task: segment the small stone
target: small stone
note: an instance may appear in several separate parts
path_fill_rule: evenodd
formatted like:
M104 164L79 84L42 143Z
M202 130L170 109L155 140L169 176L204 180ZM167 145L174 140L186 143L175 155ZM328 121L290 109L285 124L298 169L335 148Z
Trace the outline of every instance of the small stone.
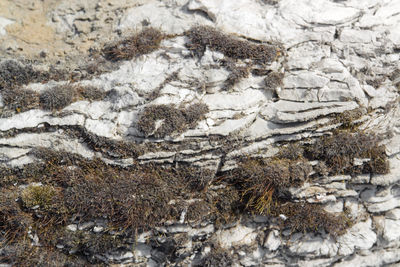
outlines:
M78 228L76 224L69 224L71 225L67 225L66 228L67 230L71 231L75 232L73 231L77 231Z
M265 248L269 249L270 251L274 251L278 249L281 244L281 241L279 237L279 232L276 230L272 230L268 235L268 236L263 244Z

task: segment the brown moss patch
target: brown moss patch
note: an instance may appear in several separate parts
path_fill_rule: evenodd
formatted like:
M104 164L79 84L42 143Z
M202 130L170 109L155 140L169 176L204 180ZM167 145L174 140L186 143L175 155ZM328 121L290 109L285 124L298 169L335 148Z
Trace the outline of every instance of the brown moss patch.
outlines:
M159 30L152 28L145 28L144 30L137 34L124 39L115 43L107 45L103 50L104 57L108 60L114 61L125 60L129 60L135 57L142 55L147 54L158 49L162 40L164 36Z
M204 104L199 103L191 105L184 109L178 109L171 105L155 105L147 107L145 109L141 115L139 120L137 124L139 130L147 136L152 135L157 138L161 138L174 133L180 133L191 127L195 126L199 120L203 118L204 114L208 112L208 107ZM156 122L162 120L162 124L156 130Z
M225 34L209 26L200 26L192 28L185 33L189 41L187 44L188 49L198 56L202 56L206 48L223 53L226 56L235 59L250 59L256 62L263 63L269 63L275 60L278 54L277 48L275 46L262 44L256 44L246 40L242 40L234 36Z

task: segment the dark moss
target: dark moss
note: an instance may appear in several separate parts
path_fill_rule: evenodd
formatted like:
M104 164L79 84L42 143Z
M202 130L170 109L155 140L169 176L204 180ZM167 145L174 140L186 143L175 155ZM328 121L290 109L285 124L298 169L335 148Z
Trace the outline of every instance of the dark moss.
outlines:
M135 35L129 37L118 42L108 45L103 49L103 53L106 59L113 61L124 60L128 60L138 56L152 52L159 48L161 41L165 36L158 30L153 28L146 28L141 32Z
M2 90L2 96L4 105L9 109L18 112L23 112L34 108L38 108L39 106L39 95L35 92L31 90L25 89L9 88Z
M184 109L178 109L171 105L157 105L146 107L141 115L139 120L137 124L139 130L147 136L153 135L157 138L161 138L174 133L180 133L184 131L189 127L194 127L197 123L197 121L203 118L203 116L208 110L207 106L203 104L194 104ZM162 119L162 124L156 130L156 122Z
M72 103L74 95L75 95L75 88L68 84L64 85L60 85L53 88L48 89L42 92L41 93L39 97L40 105L43 109L48 110L59 110L67 106Z
M189 41L187 44L188 49L198 56L202 56L206 48L223 53L226 56L235 59L250 59L260 63L269 63L276 59L278 52L276 46L261 44L256 44L246 40L242 40L234 36L225 34L211 27L205 26L199 26L192 28L185 33Z
M282 87L283 85L283 80L282 82L284 75L281 73L275 72L272 72L268 73L264 80L265 86L267 90L275 90L279 87Z

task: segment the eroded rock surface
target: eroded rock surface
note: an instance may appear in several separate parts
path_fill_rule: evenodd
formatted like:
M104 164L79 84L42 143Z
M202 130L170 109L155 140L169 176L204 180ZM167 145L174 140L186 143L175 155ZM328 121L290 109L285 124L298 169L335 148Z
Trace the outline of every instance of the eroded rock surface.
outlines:
M379 266L400 263L400 188L399 183L400 121L399 100L400 72L400 4L397 0L340 1L320 0L240 1L180 0L158 1L0 1L0 152L2 197L0 214L11 218L18 209L25 215L0 222L0 263L15 264L24 257L12 241L18 237L26 237L26 251L48 251L38 262L70 261L63 256L71 254L75 265L124 263L133 265L166 266ZM66 197L75 179L95 193L96 179L120 178L102 186L106 195L113 186L135 190L129 175L134 172L147 190L149 184L155 187L184 185L188 179L180 168L185 168L198 190L187 192L179 187L164 192L163 199L153 200L171 208L161 221L120 233L133 225L111 225L113 216L126 215L122 209L109 216L102 214L110 200L93 198L90 203L103 203L96 215L85 221L85 214L54 210L51 204L60 191ZM275 170L264 170L267 176L279 169L278 179L271 180L259 200L268 200L267 195L305 210L310 205L317 205L316 215L329 214L344 216L325 221L348 227L342 232L329 231L336 226L318 224L315 230L291 224L291 210L252 200L243 204L249 191L259 194L259 183L239 179L249 173L239 171L246 159L257 159L250 170L259 171L257 164L275 166ZM138 193L122 191L128 202L124 204L131 219L138 215L129 203L151 207L153 201ZM47 218L59 213L72 215L55 223L57 234L51 235L39 226ZM164 168L173 170L158 184L155 172L139 166L150 166L162 177ZM28 167L43 162L43 180L37 180L38 173ZM58 151L65 159L46 158L42 151ZM48 195L39 202L28 199L27 192ZM356 135L365 141L344 143ZM253 185L250 189L232 190L236 186ZM285 186L288 190L271 189L272 185ZM342 138L338 146L329 136ZM143 219L152 215L143 208ZM219 196L230 196L230 200L220 200ZM14 228L16 235L10 236L8 230ZM74 176L74 169L85 169ZM235 214L236 208L244 212Z

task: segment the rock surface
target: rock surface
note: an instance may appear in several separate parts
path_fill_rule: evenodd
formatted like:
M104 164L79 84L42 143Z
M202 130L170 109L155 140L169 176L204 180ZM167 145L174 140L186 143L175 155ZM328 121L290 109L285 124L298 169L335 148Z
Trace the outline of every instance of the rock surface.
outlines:
M319 137L332 135L337 130L355 130L378 135L385 146L391 173L383 174L374 173L330 174L316 171L320 162L311 162L314 179L288 190L291 200L302 203L316 203L330 213L345 213L354 223L343 235L333 236L323 231L308 233L279 229L277 221L269 216L245 216L238 222L221 225L206 219L197 224L188 219L190 208L198 199L186 200L190 205L179 215L180 219L136 235L136 240L94 251L87 249L77 261L77 266L95 263L159 266L381 266L400 263L400 163L398 159L400 148L399 72L400 68L400 2L395 0L378 1L284 0L275 1L257 0L174 0L162 1L148 0L126 1L114 0L88 1L0 1L0 161L2 169L23 168L39 160L31 155L35 148L45 148L77 154L86 159L99 159L111 166L133 166L151 163L162 166L187 166L207 170L218 176L236 169L242 157L270 158L279 154L279 149L289 143L310 144ZM14 85L42 96L46 90L67 84L74 88L97 87L103 97L91 99L81 93L60 109L46 111L41 102L30 108L21 101L10 104L6 95L7 83L15 79L5 74L10 60L15 60L39 73L33 79ZM210 45L197 57L187 44L190 28L204 24L254 45L267 44L277 49L272 62L259 62L246 58L232 59ZM102 50L106 45L150 27L160 30L168 36L152 51L118 62L107 60ZM107 229L107 223L100 221L79 222L78 215L62 225L66 231L88 236L85 240L95 239ZM144 130L143 117L148 107L163 106L164 117L154 119L149 131ZM0 246L0 264L12 264L13 246ZM55 250L73 254L79 249L58 243ZM40 234L36 236L30 233L33 247L42 242ZM364 166L370 158L357 158L353 165ZM20 183L10 184L7 190L21 192ZM0 222L0 244L6 233ZM142 150L139 156L130 151L137 146ZM287 214L279 214L284 222ZM181 120L186 120L188 125L181 125ZM40 219L41 213L32 211ZM29 73L21 68L18 73Z

